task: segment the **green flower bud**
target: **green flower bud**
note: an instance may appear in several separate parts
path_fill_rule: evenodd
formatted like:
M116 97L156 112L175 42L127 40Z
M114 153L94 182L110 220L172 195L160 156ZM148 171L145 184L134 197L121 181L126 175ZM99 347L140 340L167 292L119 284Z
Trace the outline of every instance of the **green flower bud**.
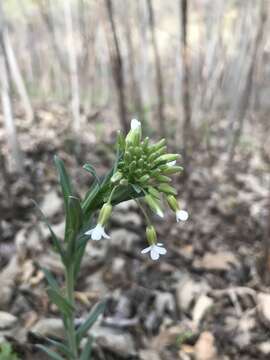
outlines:
M142 144L142 148L144 152L147 150L149 142L149 137L146 137L143 142Z
M164 138L162 139L158 142L159 143L153 144L153 145L149 147L149 153L155 152L165 145L166 144L166 140Z
M119 182L122 178L123 176L121 172L120 171L116 171L118 172L115 172L111 179L111 182L115 184L115 183Z
M141 128L141 124L138 120L134 119L132 119L131 122L131 129L127 135L126 138L126 143L128 144L137 145L140 143L141 139L142 132Z
M147 183L150 178L150 176L146 174L147 175L143 175L141 178L140 176L139 182L142 183Z
M179 166L169 166L165 165L165 169L161 172L165 175L170 175L183 171L183 167Z
M168 177L163 175L158 175L155 179L159 182L164 183L168 183L172 181L171 178Z
M137 162L136 161L132 161L130 165L129 166L129 170L132 174L133 171L134 173L137 168Z
M153 245L157 243L157 237L155 229L152 225L148 225L146 229L146 237L149 244L149 245Z
M144 198L144 199L151 209L152 211L158 215L163 218L164 216L164 215L158 202L158 200L151 195L149 194L147 194Z
M162 155L153 162L156 164L161 163L165 163L173 161L178 159L181 156L178 154L166 154Z
M141 158L140 160L139 158L138 165L140 168L144 168L145 164L145 161Z
M153 161L166 152L166 146L163 147L159 149L159 150L152 153L149 157L149 162L152 162Z
M179 210L179 205L176 199L173 195L169 195L168 197L167 195L167 200L168 204L170 207L172 211L177 212L175 211Z
M151 177L155 177L159 175L161 173L160 169L156 169L151 171L150 172Z
M129 185L128 184L128 180L127 179L123 179L120 181L120 185L125 186Z
M162 183L158 185L158 190L159 190L164 193L166 194L177 195L177 191L171 186L165 183Z
M105 203L102 208L99 214L98 220L99 221L97 222L103 226L106 224L110 217L112 212L112 205L109 203Z
M141 157L142 153L142 149L138 146L137 146L134 151L137 157Z
M152 186L149 186L148 188L148 192L153 196L158 199L160 198L160 195L159 191Z

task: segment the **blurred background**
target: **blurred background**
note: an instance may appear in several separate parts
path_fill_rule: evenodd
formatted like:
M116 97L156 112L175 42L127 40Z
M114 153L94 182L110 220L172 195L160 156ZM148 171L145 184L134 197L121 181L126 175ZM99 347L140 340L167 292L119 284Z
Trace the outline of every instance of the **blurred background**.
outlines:
M77 288L78 318L83 318L96 301L107 294L109 301L104 318L92 329L96 340L94 359L185 360L268 359L270 355L270 175L270 121L270 54L269 21L270 1L266 0L123 0L0 0L0 77L1 93L0 116L0 331L0 359L5 350L11 352L6 359L22 359L43 359L34 346L45 335L61 337L62 331L59 314L49 303L45 290L46 284L39 266L48 267L61 281L62 271L60 261L50 249L50 235L36 215L31 199L35 199L53 224L55 232L61 237L64 228L62 207L52 155L58 154L64 161L81 195L88 189L93 179L81 167L86 162L91 163L102 176L114 160L114 146L117 130L127 132L132 117L141 120L145 134L153 138L167 137L169 150L182 153L183 175L175 178L182 206L191 214L187 223L175 224L174 215L167 212L165 221L155 220L160 240L165 243L169 253L158 262L152 262L139 253L145 245L145 226L135 203L122 204L115 209L110 226L111 240L95 244L89 243Z

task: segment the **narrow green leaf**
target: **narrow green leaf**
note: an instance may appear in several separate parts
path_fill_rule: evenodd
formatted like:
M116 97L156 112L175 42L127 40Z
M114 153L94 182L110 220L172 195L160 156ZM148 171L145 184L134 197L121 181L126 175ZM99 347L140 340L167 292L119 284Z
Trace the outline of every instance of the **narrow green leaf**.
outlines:
M49 344L53 346L64 355L71 359L73 358L73 354L72 353L66 345L58 341L52 340L54 339L46 338L46 340Z
M98 181L96 182L100 182L99 177L98 177L95 169L92 165L87 163L88 164L84 164L83 169L90 173L90 174L94 176L94 178Z
M89 360L91 355L92 345L93 341L93 337L89 338L82 352L79 360Z
M79 327L76 333L78 343L82 338L92 326L93 326L97 319L100 314L104 312L105 307L106 303L105 301L102 301L97 304L94 307L83 324Z
M72 305L68 302L68 300L63 297L60 293L55 290L51 288L50 287L47 291L48 295L49 296L51 301L55 304L64 315L69 316L72 314L73 310L74 310Z
M37 345L36 347L38 348L47 354L51 359L56 360L64 360L64 358L58 354L42 345Z
M47 226L50 232L54 248L60 255L64 263L65 263L65 253L60 241L55 234L49 222L36 202L32 200L37 209L38 210L42 220Z
M80 229L81 226L83 221L83 216L80 201L78 198L71 196L69 196L68 202L68 206L69 212L68 210L70 221L69 227L77 234Z
M63 195L65 204L65 209L67 209L68 203L68 198L73 195L73 192L70 180L64 165L63 161L57 156L55 156L54 159L55 165L57 169L59 177L59 179Z
M48 283L51 287L53 289L58 292L60 292L60 290L57 282L53 275L48 269L41 267L42 270L45 275L46 278Z

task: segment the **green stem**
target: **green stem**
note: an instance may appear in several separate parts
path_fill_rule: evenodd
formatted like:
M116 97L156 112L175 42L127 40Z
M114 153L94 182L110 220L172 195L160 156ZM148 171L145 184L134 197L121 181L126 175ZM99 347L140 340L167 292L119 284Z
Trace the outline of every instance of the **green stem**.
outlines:
M74 357L74 359L72 360L77 360L78 358L78 350L76 338L76 334L74 320L74 311L69 318L67 320L67 329L66 329L69 346L70 350ZM74 298L74 266L73 264L68 266L66 270L66 285L67 297L70 303L74 306L75 303Z

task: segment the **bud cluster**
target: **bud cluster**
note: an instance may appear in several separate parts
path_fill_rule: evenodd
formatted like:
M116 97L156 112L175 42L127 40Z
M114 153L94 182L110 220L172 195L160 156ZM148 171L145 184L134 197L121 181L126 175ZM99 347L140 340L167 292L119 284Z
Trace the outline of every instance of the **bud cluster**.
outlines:
M105 232L104 228L111 214L112 210L111 200L116 189L130 185L134 188L139 195L139 200L137 200L145 216L148 225L146 229L146 236L149 246L142 251L143 254L149 252L152 259L157 260L160 255L164 255L167 252L162 243L158 243L155 229L143 207L141 206L140 201L143 200L153 212L163 218L160 200L162 194L166 196L167 203L175 214L177 222L187 220L188 214L185 210L181 210L178 202L175 197L177 193L176 189L170 184L172 180L171 175L181 172L184 168L176 165L176 160L180 158L180 154L175 154L167 153L166 140L162 139L156 143L150 144L148 137L142 139L141 123L134 118L131 122L131 129L125 138L120 135L118 139L119 160L114 172L110 179L111 185L110 194L108 199L101 210L96 227L86 232L86 234L91 236L94 241L108 236ZM129 197L132 198L132 193Z
M167 195L176 195L177 193L175 189L170 185L171 180L170 176L177 173L181 172L183 168L180 166L175 165L176 160L179 159L180 155L167 153L166 141L163 139L156 143L151 145L147 136L144 140L141 140L141 132L140 125L136 128L133 127L127 136L124 143L122 156L119 162L117 171L112 178L111 181L115 183L119 182L121 184L132 184L138 186L151 197L158 198L160 193L164 193Z

